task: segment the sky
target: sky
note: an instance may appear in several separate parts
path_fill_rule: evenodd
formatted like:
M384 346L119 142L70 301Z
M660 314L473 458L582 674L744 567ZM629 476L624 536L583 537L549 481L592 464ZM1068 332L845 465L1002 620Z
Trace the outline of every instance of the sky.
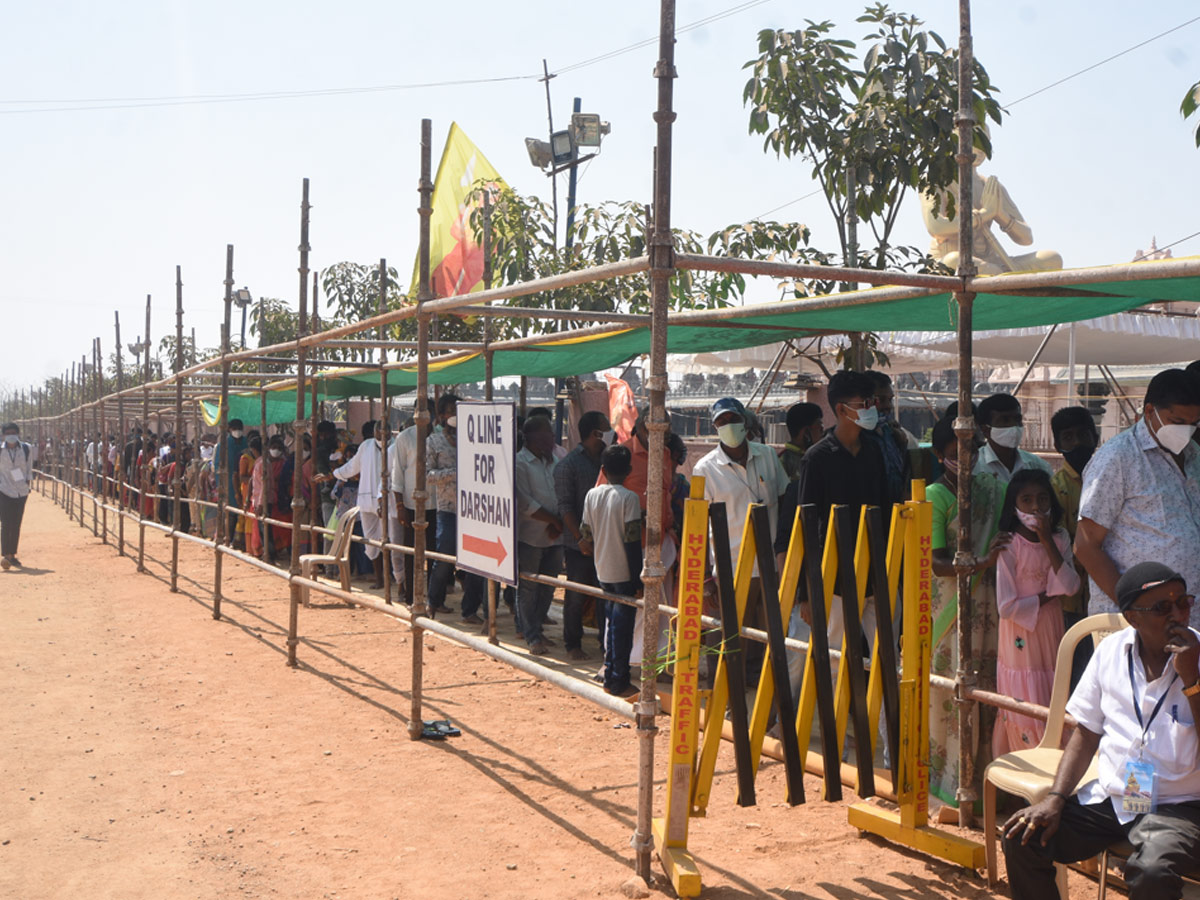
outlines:
M304 176L312 182L311 264L318 269L346 259L373 265L384 256L407 280L416 253L420 119L433 119L435 165L449 125L455 120L517 191L549 197L549 180L529 163L523 138L547 135L546 87L536 77L547 59L556 128L568 121L573 97L612 124L600 156L580 170L578 201L651 200L655 43L580 66L576 65L657 36L659 5L651 0L609 0L605 4L517 3L313 2L126 0L118 4L53 0L10 7L0 39L0 204L1 314L0 389L14 390L62 373L100 337L106 357L112 350L114 310L119 311L126 345L143 334L145 297L152 295L154 340L174 331L175 266L182 266L186 330L204 347L219 343L226 244L235 244L235 286L297 303L300 189ZM1200 151L1178 109L1183 94L1200 76L1200 20L1029 99L1025 96L1197 16L1193 0L1133 5L1116 0L975 0L972 12L975 50L1012 112L993 134L994 156L980 171L998 175L1034 230L1035 247L1059 250L1068 267L1127 262L1155 236L1160 247L1200 231ZM831 19L848 39L866 34L852 19L862 7L842 0L679 0L679 27L731 10L731 14L678 35L672 224L705 233L762 216L809 225L815 247L836 248L833 221L819 193L805 162L764 153L760 137L748 135L742 64L756 56L757 31ZM909 0L892 7L919 15L950 44L958 42L955 0ZM901 243L928 246L917 205L910 197L894 237ZM206 98L330 89L339 92L261 100ZM1200 236L1174 246L1176 256L1200 253ZM765 282L751 299L777 296Z

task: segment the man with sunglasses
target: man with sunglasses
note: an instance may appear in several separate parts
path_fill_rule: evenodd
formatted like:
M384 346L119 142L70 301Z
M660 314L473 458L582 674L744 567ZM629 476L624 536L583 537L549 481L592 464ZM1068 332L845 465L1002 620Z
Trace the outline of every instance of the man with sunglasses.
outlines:
M1115 843L1127 841L1134 846L1124 874L1131 900L1170 900L1181 897L1181 875L1195 873L1200 865L1200 634L1188 627L1188 613L1195 603L1182 575L1160 562L1141 562L1127 569L1114 587L1120 609L1130 625L1101 642L1066 707L1078 724L1064 752L1046 799L1011 816L1003 828L1008 875L1014 900L1058 900L1053 863L1073 862L1093 857ZM1097 777L1075 789L1098 752Z

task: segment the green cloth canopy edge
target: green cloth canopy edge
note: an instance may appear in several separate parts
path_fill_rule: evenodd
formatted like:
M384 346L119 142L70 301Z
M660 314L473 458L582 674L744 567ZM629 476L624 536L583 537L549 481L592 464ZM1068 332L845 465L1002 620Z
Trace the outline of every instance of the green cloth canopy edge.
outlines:
M689 354L746 348L824 332L954 331L956 327L956 306L950 292L911 297L870 300L876 289L838 296L847 299L857 296L866 302L821 308L771 312L774 303L746 307L743 314L705 324L671 324L668 329L668 353ZM974 303L973 331L982 331L1047 326L1097 318L1128 311L1151 302L1200 300L1200 277L1190 276L1128 281L1099 282L1062 289L1016 294L978 293ZM547 335L545 343L493 352L493 376L567 377L614 367L650 350L650 328L639 326L608 334L573 337L569 332ZM317 376L319 401L379 395L379 374L338 375L336 371ZM442 385L475 383L485 380L485 361L479 353L458 360L429 366L428 383ZM271 425L295 420L295 389L275 389L267 392L267 422ZM261 422L261 402L258 392L230 396L230 418L242 418L247 424ZM398 394L416 389L416 364L388 371L389 393ZM210 426L217 424L218 402L201 401L203 415Z

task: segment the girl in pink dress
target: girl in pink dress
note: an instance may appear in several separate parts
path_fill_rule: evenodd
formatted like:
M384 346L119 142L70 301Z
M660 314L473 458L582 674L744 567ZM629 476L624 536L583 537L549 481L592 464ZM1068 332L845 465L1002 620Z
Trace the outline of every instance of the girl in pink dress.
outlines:
M1014 474L1008 486L999 527L1015 536L1000 554L997 563L997 602L1000 619L997 673L997 692L1046 707L1051 698L1057 650L1065 631L1061 600L1075 593L1081 584L1073 563L1069 536L1061 524L1063 512L1051 486L1049 474L1039 469L1024 469ZM994 755L1037 746L1044 732L1045 722L1000 709L993 734Z

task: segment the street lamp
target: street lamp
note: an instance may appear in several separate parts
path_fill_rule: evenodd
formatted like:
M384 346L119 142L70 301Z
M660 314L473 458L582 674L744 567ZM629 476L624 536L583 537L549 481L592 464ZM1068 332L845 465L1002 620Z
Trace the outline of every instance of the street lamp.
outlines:
M611 132L610 123L601 120L599 114L581 113L581 98L575 97L569 129L554 132L552 120L550 126L549 142L531 138L524 139L531 163L552 178L562 171L570 169L568 190L565 244L569 254L573 243L578 166L599 154L603 137ZM560 377L556 382L556 439L561 443L564 421L564 382ZM593 152L580 156L579 147L594 148ZM548 72L546 78L548 112L550 105ZM557 196L555 187L555 229L557 233Z
M235 292L233 299L235 304L241 309L241 347L244 351L246 347L246 311L252 300L251 292L245 287Z

